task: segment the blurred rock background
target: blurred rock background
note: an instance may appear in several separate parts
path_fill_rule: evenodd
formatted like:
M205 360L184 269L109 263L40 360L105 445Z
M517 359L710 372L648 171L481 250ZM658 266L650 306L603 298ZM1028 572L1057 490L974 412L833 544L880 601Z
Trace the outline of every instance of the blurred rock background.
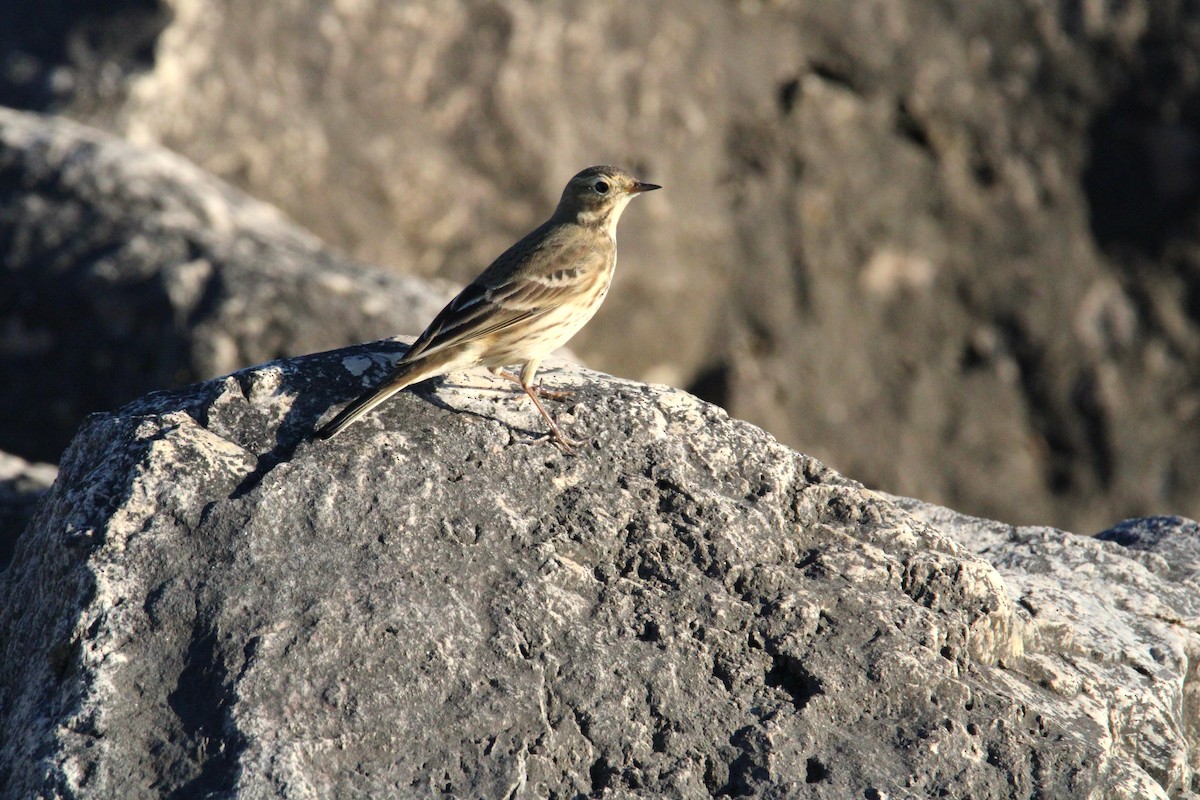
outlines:
M1184 1L1019 2L909 0L567 3L344 0L249 3L232 0L10 0L0 7L0 105L65 115L142 143L162 144L283 211L337 249L396 272L465 281L549 212L566 178L589 163L618 162L665 186L621 222L621 268L606 306L572 346L588 364L611 373L685 387L871 486L1011 522L1052 524L1089 534L1125 517L1164 512L1200 517L1200 237L1196 213L1200 190L1200 13ZM0 449L23 453L0 423Z

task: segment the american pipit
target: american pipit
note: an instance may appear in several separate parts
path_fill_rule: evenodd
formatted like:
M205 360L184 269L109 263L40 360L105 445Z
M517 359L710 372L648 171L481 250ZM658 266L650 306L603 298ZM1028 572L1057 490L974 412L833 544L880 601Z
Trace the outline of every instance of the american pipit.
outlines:
M351 403L317 433L322 438L330 438L405 387L429 378L480 365L519 383L550 427L554 439L565 451L581 444L567 437L541 403L533 378L543 358L566 343L593 316L607 294L616 264L615 228L627 203L637 194L662 187L637 180L625 170L610 166L593 166L570 179L551 218L508 249L455 298L434 319L395 366L391 373L376 387ZM504 366L522 364L519 378L503 370Z

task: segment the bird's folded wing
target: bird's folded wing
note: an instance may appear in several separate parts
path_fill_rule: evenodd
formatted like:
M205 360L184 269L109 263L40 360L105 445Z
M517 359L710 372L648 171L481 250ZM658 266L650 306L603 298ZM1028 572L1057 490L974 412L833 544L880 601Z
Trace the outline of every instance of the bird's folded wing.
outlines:
M501 331L545 313L577 298L596 280L596 271L606 269L606 255L593 249L575 245L544 259L542 263L566 265L556 269L516 269L504 279L491 267L449 303L418 338L401 361L408 362L425 357L451 346L468 343Z

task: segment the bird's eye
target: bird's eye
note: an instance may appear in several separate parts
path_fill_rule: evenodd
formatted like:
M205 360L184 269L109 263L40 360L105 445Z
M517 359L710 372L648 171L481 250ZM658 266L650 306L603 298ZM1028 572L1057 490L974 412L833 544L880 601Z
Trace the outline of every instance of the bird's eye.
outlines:
M609 184L602 180L598 180L600 181L596 181L593 187L596 192L600 194L607 194L610 188Z

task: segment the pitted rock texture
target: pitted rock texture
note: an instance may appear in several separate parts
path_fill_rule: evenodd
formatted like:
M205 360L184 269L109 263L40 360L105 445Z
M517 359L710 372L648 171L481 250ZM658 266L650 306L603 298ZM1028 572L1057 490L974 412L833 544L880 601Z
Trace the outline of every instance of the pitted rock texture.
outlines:
M1200 557L1200 542L1195 521L1176 517L1129 520L1095 537L1083 537L1045 527L1016 527L972 517L904 498L900 504L994 565L1025 623L1025 655L1010 664L1014 673L1024 675L1036 688L1012 682L1013 689L1029 703L1054 707L1054 717L1075 716L1078 728L1092 728L1091 738L1106 748L1124 748L1169 797L1200 797Z
M1003 573L956 542L949 532L685 393L556 364L546 371L549 385L576 391L552 410L570 433L591 442L572 457L539 439L543 424L526 399L486 373L456 375L407 390L329 443L312 441L311 430L336 406L378 379L402 347L380 344L268 364L88 418L0 584L0 783L14 797L282 796L659 797L1164 797L1187 773L1158 771L1137 743L1138 720L1106 740L1092 716L1023 668L1043 647L1060 648L1012 598ZM1179 676L1165 669L1089 687L1097 696L1150 694ZM1155 720L1146 724L1157 736L1183 735ZM1096 656L1084 642L1074 657Z

